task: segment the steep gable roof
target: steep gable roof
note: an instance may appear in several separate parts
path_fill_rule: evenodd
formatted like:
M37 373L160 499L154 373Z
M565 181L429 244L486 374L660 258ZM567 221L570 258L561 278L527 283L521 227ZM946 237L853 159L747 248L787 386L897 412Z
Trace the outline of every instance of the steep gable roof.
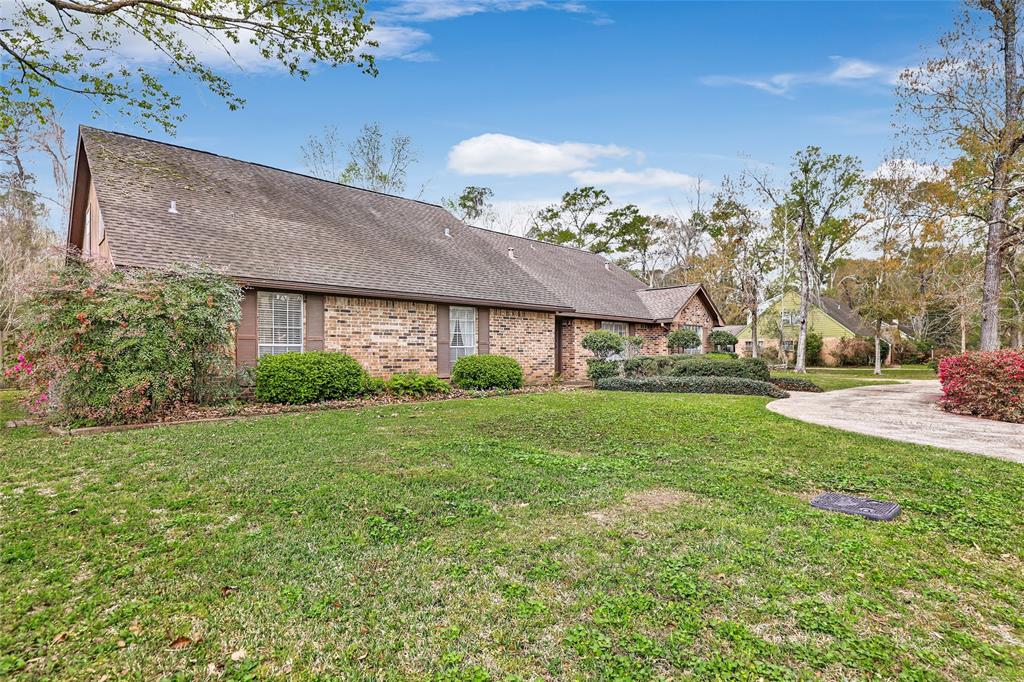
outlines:
M456 300L479 301L555 310L568 308L558 297L493 248L473 230L440 207L159 142L83 127L81 137L106 227L112 259L117 266L167 267L175 263L200 263L248 282L284 285L313 285L327 290L376 292ZM169 212L173 200L176 212Z

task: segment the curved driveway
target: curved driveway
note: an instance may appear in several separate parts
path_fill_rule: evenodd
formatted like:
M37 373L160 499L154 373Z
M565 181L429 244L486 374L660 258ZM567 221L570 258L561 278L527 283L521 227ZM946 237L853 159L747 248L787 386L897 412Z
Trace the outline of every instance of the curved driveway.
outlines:
M889 439L974 453L1024 463L1024 424L1015 424L947 413L938 407L940 390L938 381L909 381L905 383L861 387L822 393L791 393L791 398L772 401L767 407L771 411L807 422Z

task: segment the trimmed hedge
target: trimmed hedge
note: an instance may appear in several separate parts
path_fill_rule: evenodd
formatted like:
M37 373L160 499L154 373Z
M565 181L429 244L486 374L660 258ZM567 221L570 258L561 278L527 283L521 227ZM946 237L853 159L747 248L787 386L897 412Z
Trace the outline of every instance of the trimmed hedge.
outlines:
M620 371L620 362L612 360L604 360L597 358L587 358L587 377L592 381L596 381L600 379L618 376Z
M497 389L510 390L522 388L524 381L523 369L516 360L510 357L494 355L473 355L463 357L457 360L451 372L451 383L459 388L469 390L482 390Z
M701 355L671 355L667 356L643 356L627 360L623 364L625 377L666 376L727 376L764 381L770 380L770 372L766 362L759 358L712 358Z
M368 391L370 384L369 376L363 367L353 358L344 354L326 351L311 351L300 353L294 352L275 355L267 355L260 359L255 372L255 396L260 401L276 403L303 404L356 397Z
M991 352L973 352L942 358L939 364L938 373L944 395L941 400L942 407L948 411L960 414L967 414L1009 422L1024 422L1024 352L1009 349Z
M806 379L791 377L770 377L770 383L786 391L810 392L820 393L824 390L812 381Z
M790 394L769 382L733 377L693 376L676 377L668 376L651 377L625 378L616 377L603 379L596 382L596 388L602 390L646 392L701 393L767 396L775 398L787 398Z

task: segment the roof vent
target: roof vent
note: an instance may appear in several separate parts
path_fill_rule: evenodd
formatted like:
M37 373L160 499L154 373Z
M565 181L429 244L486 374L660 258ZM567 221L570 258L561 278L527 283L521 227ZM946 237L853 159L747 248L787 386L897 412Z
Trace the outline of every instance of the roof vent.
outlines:
M449 238L452 237L450 230L451 229L447 227L445 228L444 229L444 236Z
M515 254L514 249L513 247L509 247L507 250L507 254L510 259L514 259L516 258Z
M171 199L169 208L167 213L174 214L178 214L178 211L176 207L176 203L173 199L172 201Z
M604 263L604 268L608 271L610 271L610 263L606 261Z

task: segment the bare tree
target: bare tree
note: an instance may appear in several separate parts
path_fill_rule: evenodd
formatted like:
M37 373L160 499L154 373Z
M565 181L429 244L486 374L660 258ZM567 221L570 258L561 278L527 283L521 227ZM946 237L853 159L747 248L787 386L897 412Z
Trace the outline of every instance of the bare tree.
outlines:
M356 139L345 146L336 126L326 126L319 135L310 136L300 149L307 169L310 174L323 179L345 183L384 193L399 194L405 191L408 170L418 159L409 136L397 133L386 141L379 122L365 124Z
M1020 171L1021 150L1024 146L1024 78L1020 71L1023 55L1019 41L1021 0L969 0L951 31L939 39L940 54L926 61L920 68L906 70L902 75L899 91L903 107L918 116L924 124L919 130L925 139L936 139L951 148L957 148L976 160L984 180L978 186L977 205L968 211L987 226L981 306L981 350L994 350L1000 346L999 334L1002 264L1010 244L1012 229L1007 214L1024 189L1024 178Z

